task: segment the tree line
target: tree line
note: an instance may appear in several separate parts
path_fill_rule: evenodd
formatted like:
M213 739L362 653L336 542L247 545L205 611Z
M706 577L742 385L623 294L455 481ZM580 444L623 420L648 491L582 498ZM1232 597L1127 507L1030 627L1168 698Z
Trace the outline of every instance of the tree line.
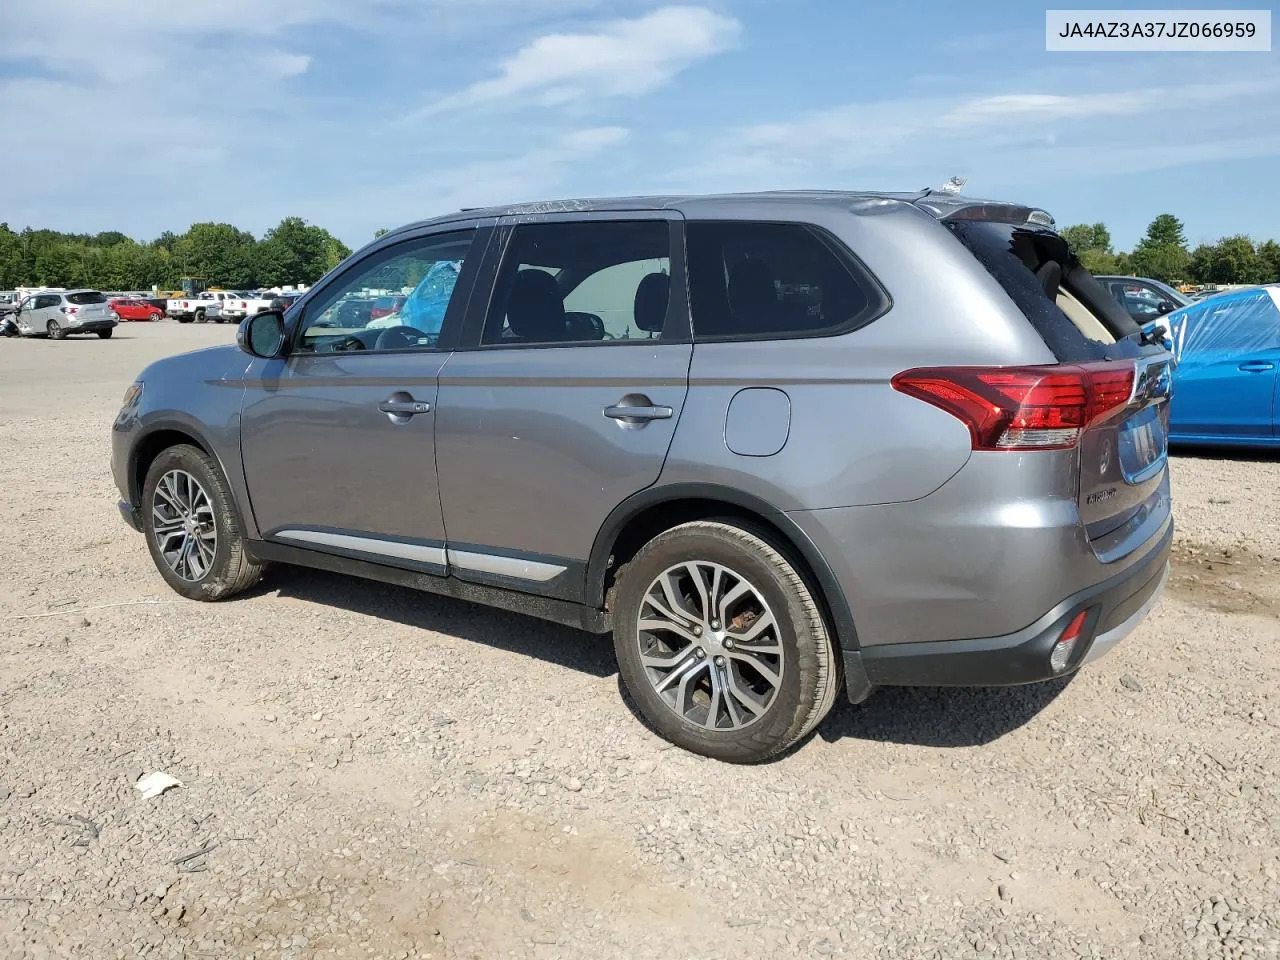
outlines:
M297 217L286 217L260 239L227 223L195 223L181 236L168 231L149 243L140 243L115 230L88 235L29 228L14 232L7 223L0 223L0 289L9 290L22 286L86 287L113 290L178 289L181 277L201 277L210 285L233 289L265 288L290 284L312 284L352 252L326 230Z
M195 223L181 236L167 231L150 243L140 243L115 230L88 235L29 228L17 232L0 222L0 290L26 286L95 287L109 290L176 289L183 276L202 277L209 285L237 289L313 283L352 252L348 247L323 228L289 216L260 239L227 223ZM1145 275L1168 283L1245 284L1280 282L1280 245L1274 239L1255 244L1247 235L1233 235L1189 250L1181 220L1167 212L1156 217L1139 243L1129 252L1114 250L1108 228L1102 223L1072 225L1060 231L1092 274Z
M1103 223L1072 225L1060 231L1085 267L1094 275L1132 275L1148 277L1170 284L1256 284L1280 282L1280 245L1273 239L1256 244L1246 235L1225 236L1213 244L1201 244L1189 250L1182 222L1172 214L1164 213L1153 219L1144 236L1131 252L1114 251L1109 232Z

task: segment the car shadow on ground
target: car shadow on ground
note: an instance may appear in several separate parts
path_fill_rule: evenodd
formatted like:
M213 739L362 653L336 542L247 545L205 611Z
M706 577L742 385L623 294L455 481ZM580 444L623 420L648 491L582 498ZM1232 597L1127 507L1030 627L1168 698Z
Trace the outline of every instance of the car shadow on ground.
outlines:
M891 687L877 690L862 704L852 705L842 698L818 729L817 735L829 743L847 738L942 748L973 747L993 742L1031 721L1065 690L1072 676L1060 679L1014 687Z
M278 595L345 610L423 630L435 631L603 678L618 674L611 639L523 615L407 588L326 572L277 564L250 596ZM850 705L841 693L834 708L814 734L773 760L783 760L816 736L829 743L850 739L946 748L978 746L992 742L1031 721L1065 689L1071 678L1008 688L882 688L861 705ZM652 731L618 677L618 688L623 702L639 723Z
M439 633L542 660L604 679L617 672L611 640L540 619L417 590L349 576L276 564L251 595L277 594Z
M1176 444L1171 444L1169 452L1175 456L1205 460L1253 462L1273 462L1280 461L1280 447L1224 447Z

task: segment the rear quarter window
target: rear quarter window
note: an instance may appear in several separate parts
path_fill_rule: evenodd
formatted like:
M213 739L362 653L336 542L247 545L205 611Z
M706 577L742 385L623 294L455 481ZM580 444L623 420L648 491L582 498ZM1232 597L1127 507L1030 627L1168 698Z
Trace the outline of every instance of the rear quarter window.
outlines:
M690 221L686 226L691 312L696 340L813 337L844 332L869 323L888 309L888 296L852 253L827 232L806 224L741 221Z

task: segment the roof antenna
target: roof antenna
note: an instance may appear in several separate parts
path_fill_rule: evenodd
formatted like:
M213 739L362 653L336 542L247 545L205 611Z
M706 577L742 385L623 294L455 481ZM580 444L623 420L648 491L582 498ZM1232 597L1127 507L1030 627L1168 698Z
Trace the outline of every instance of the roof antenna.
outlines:
M947 180L933 192L949 195L959 195L964 186L967 184L967 177L959 176L952 176Z

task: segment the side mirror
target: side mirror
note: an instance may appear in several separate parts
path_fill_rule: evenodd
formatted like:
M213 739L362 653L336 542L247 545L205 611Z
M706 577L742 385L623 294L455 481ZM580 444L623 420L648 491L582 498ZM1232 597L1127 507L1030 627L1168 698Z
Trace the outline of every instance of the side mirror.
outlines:
M1161 301L1157 306L1157 311L1161 316L1172 312L1175 308L1174 304L1168 301Z
M281 356L286 345L286 331L282 314L278 311L265 311L247 317L241 322L237 331L237 343L241 350L253 356L269 359Z

